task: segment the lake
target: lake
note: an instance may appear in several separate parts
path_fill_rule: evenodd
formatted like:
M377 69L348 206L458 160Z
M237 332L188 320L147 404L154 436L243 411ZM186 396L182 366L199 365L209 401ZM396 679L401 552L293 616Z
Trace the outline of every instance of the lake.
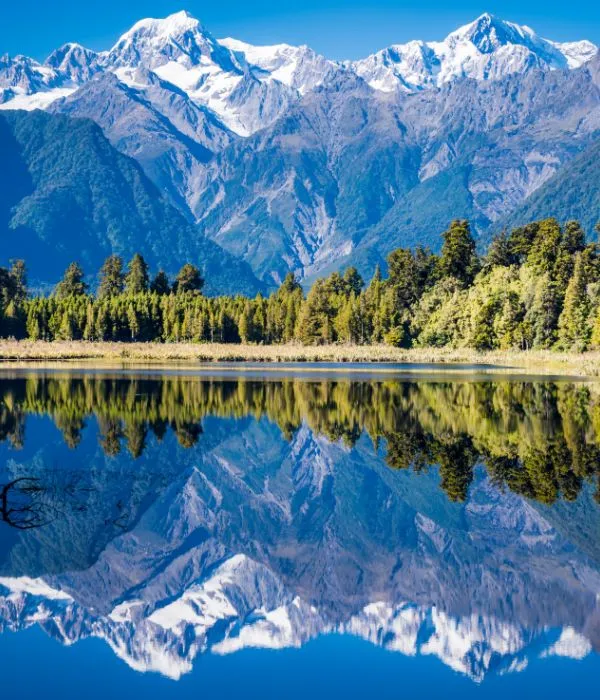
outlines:
M358 367L271 371L257 366L242 372L229 369L175 370L0 370L0 652L3 694L20 698L143 697L212 698L385 698L450 696L480 698L562 697L574 688L593 693L600 669L600 383L491 374L461 366L448 373L432 367L419 374L389 365L384 373Z

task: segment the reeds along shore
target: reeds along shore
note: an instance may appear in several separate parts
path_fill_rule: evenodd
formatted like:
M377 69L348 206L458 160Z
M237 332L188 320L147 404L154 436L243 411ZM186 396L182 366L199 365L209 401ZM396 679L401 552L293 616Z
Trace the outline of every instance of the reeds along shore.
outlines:
M406 363L440 365L427 367L427 371L452 369L469 373L474 369L498 373L529 373L539 375L565 375L583 377L600 377L600 352L570 353L551 351L499 351L479 352L469 349L426 348L422 349L403 349L382 345L358 346L350 345L304 346L297 344L270 345L193 343L125 343L115 342L0 340L0 368L32 363L82 362L87 364L116 363L183 363L218 362L305 363Z

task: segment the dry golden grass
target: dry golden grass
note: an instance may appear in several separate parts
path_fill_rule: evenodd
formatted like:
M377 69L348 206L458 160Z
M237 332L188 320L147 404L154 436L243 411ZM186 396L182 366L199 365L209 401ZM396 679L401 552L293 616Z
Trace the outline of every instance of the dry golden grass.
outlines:
M276 346L176 343L127 343L68 341L53 342L0 340L0 364L5 367L31 363L50 364L61 363L94 365L109 364L156 364L167 363L254 362L275 363L288 362L385 363L464 363L494 366L495 371L513 371L543 375L554 374L594 377L600 376L600 353L561 353L548 351L508 352L478 352L468 349L439 349L435 348L403 350L382 345L370 346L346 346L340 345L313 347L305 347L295 344Z

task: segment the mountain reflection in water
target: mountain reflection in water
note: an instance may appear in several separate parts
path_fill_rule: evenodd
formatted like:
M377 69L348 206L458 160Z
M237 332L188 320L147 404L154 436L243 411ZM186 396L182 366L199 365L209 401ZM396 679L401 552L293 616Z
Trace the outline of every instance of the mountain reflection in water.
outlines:
M0 379L0 630L20 631L35 625L64 643L100 637L132 668L177 678L190 671L195 658L204 653L229 654L245 648L298 647L319 636L335 632L355 636L406 655L432 655L478 682L490 674L524 671L532 658L587 657L600 647L600 385L562 382L342 380L211 378L187 376L40 375L29 373Z

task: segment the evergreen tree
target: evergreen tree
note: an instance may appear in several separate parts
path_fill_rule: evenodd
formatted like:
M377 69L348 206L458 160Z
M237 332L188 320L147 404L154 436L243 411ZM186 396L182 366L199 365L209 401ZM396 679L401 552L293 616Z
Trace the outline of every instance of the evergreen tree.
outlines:
M476 245L471 233L468 221L464 220L454 220L447 231L443 235L444 242L439 262L440 272L447 277L452 277L459 281L465 287L472 282L479 267L479 263L476 251Z
M159 270L159 271L156 275L152 281L150 288L153 293L160 295L165 295L169 294L171 290L171 286L168 278L166 274L163 270Z
M240 337L243 343L248 343L252 338L252 310L249 302L246 302L239 320L239 324L238 328Z
M510 254L516 258L517 264L522 264L527 258L539 231L540 226L540 222L533 222L523 226L513 229L508 239Z
M561 299L557 289L556 283L551 280L549 274L547 273L540 277L536 285L536 289L532 304L527 311L526 318L530 323L533 335L530 347L549 348L556 342L561 303Z
M316 281L309 293L301 314L299 332L299 338L304 345L317 345L332 342L333 338L333 322L334 310L331 303L330 292L328 281L320 279Z
M388 287L393 290L395 307L399 310L406 308L415 301L419 293L419 282L415 257L409 249L400 248L391 252L387 258L388 270L389 274L387 284Z
M485 259L485 267L490 268L498 266L507 267L517 263L518 259L517 255L513 252L511 244L505 231L502 232L493 238L488 249Z
M136 253L133 257L129 264L127 274L125 278L125 291L130 294L139 294L147 291L149 286L149 281L148 266L145 260L140 254Z
M16 304L22 304L27 297L28 290L27 287L27 276L25 262L21 259L12 261L9 273L12 289L12 293L11 300Z
M343 277L345 284L346 282L347 293L353 293L357 296L360 294L364 285L364 281L358 271L355 267L350 267L346 269Z
M179 294L189 292L200 292L204 284L204 281L197 267L187 262L181 269L178 274L174 286L174 291Z
M375 269L373 277L365 293L365 300L370 327L370 334L372 342L378 343L382 341L383 336L387 329L383 319L382 301L383 293L383 287L381 271L378 264Z
M582 254L578 253L576 257L574 272L569 282L565 297L564 307L559 320L558 342L562 348L580 351L587 349L591 338L590 316L590 301L587 291L587 282Z
M523 317L523 312L519 297L516 293L511 291L506 296L502 305L501 311L496 320L496 325L495 330L498 341L499 349L506 350L513 348L521 348L523 340L521 324Z
M565 226L563 237L562 245L570 255L574 255L579 252L582 252L586 246L585 233L578 221L569 221Z
M124 289L123 261L121 257L116 255L111 255L105 261L100 271L100 283L98 289L98 298L102 299L114 297L120 295Z
M538 222L537 231L527 257L527 264L533 268L538 274L552 273L560 248L562 240L562 233L560 225L556 219L551 218Z
M77 262L72 262L67 268L61 280L57 285L55 289L54 294L57 299L64 299L73 296L82 296L87 294L88 286L84 280L84 274L82 269Z

